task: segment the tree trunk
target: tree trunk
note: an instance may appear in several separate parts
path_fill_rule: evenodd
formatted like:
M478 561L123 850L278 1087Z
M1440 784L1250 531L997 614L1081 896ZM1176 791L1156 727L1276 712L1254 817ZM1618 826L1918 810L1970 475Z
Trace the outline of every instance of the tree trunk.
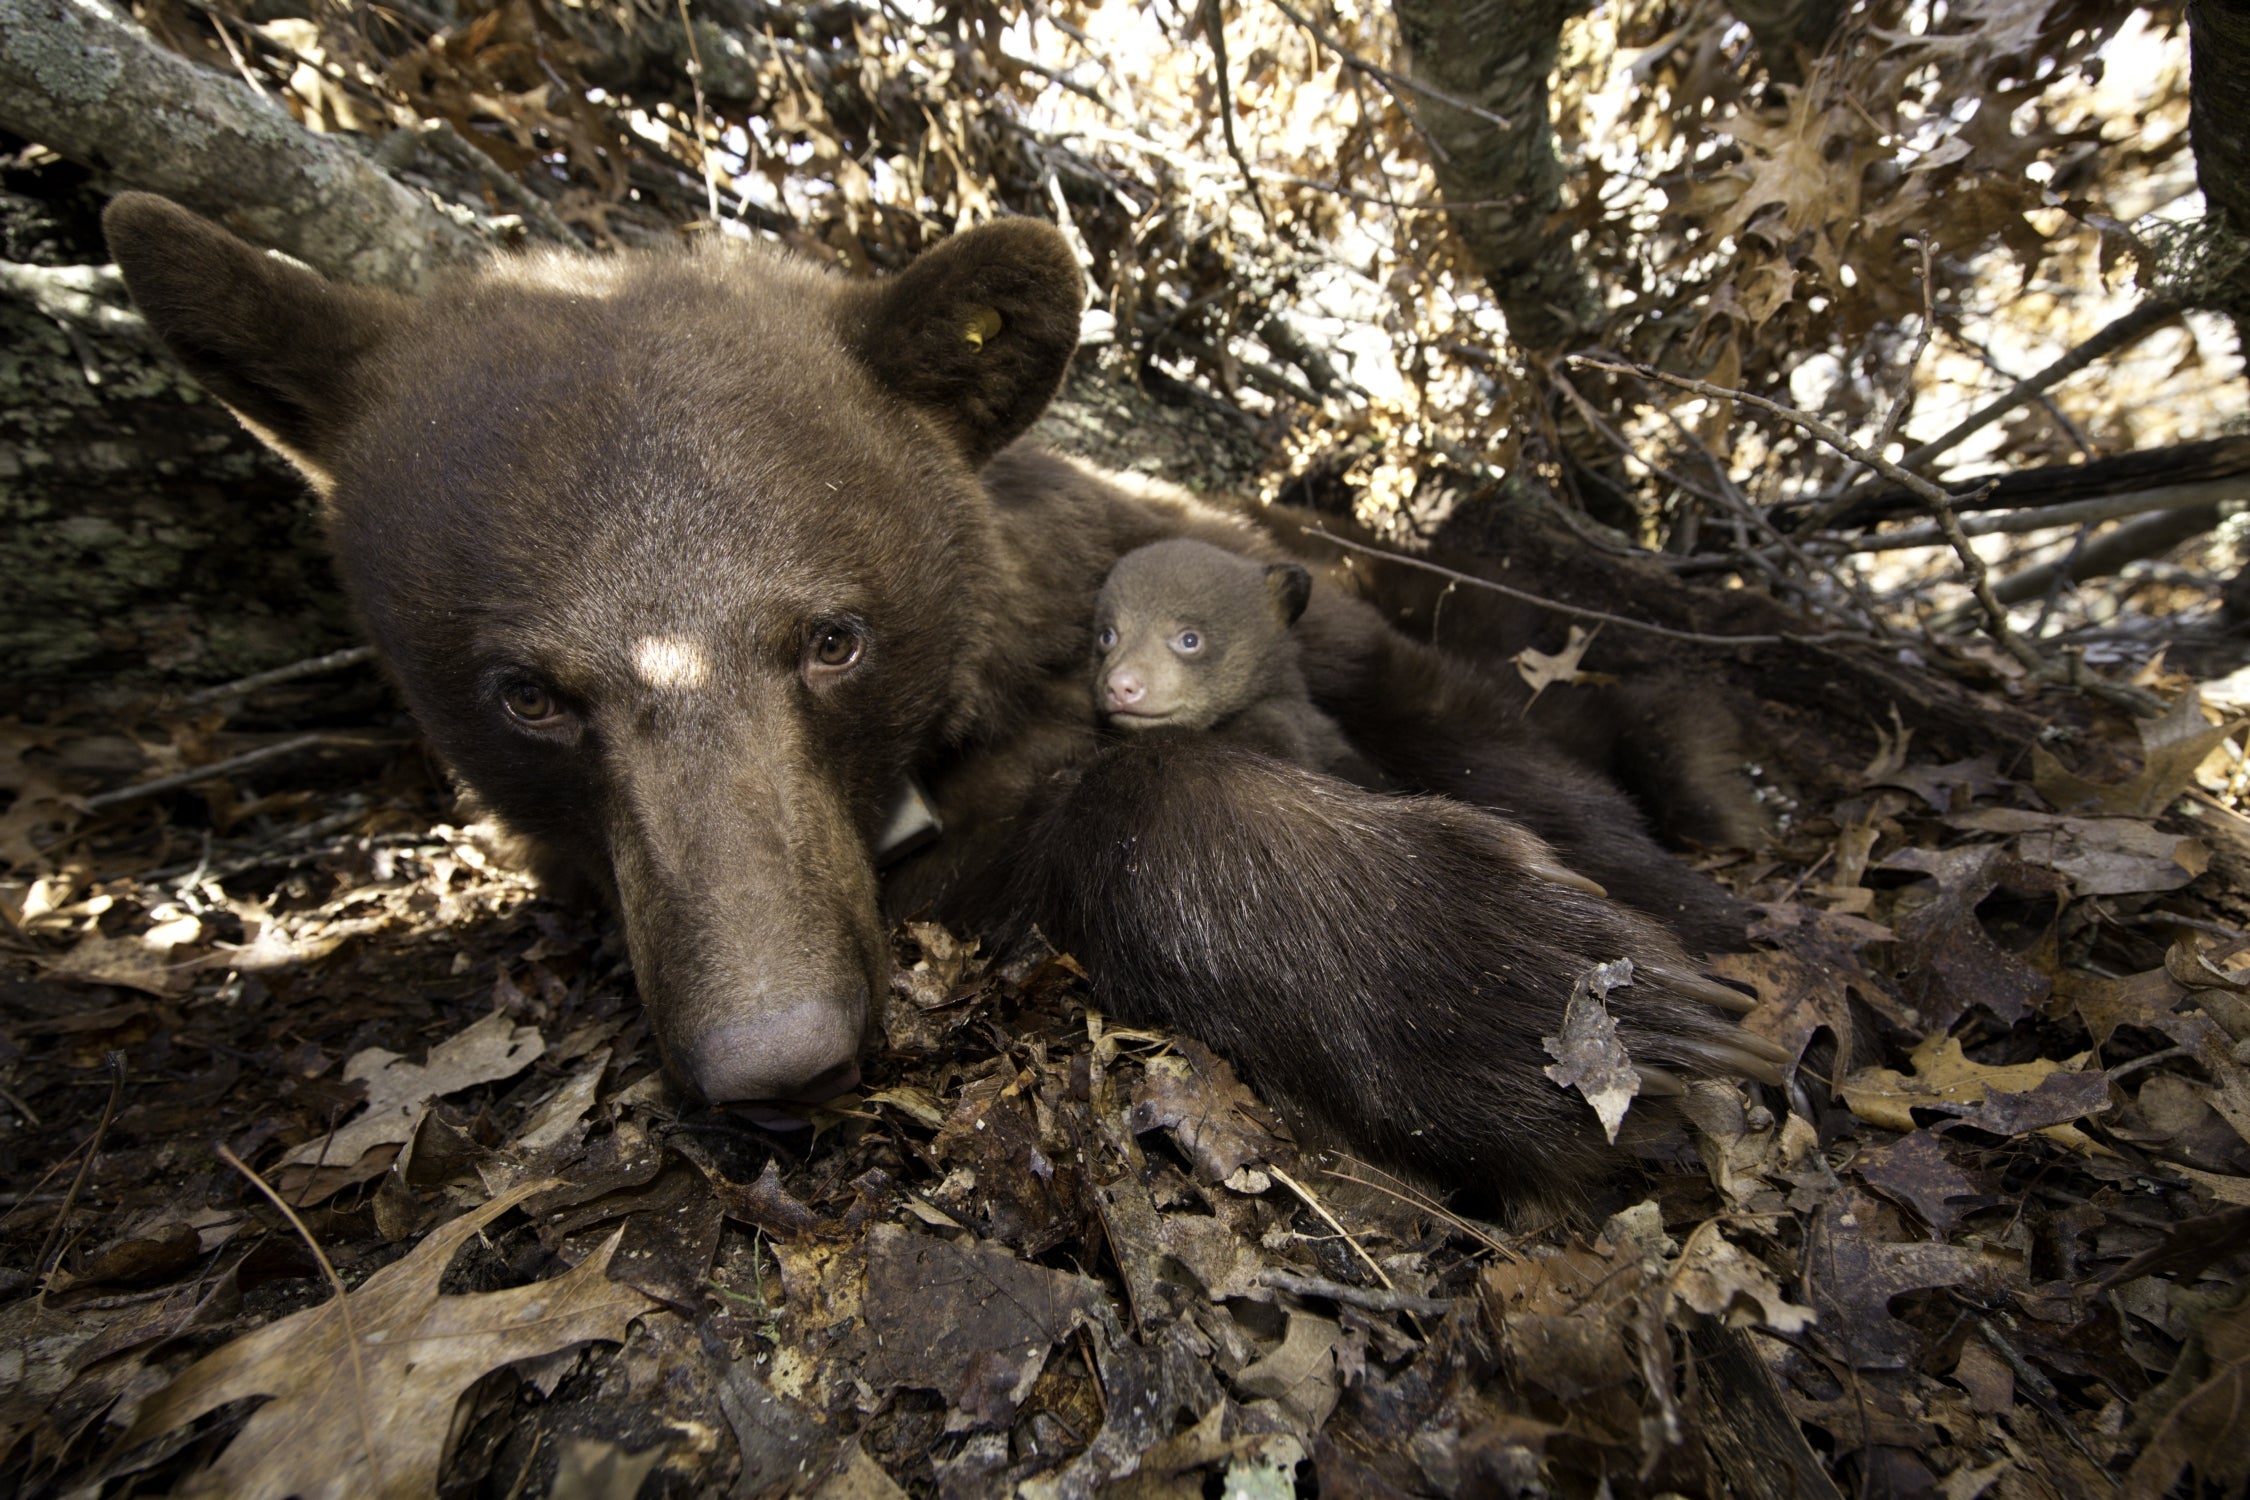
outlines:
M2239 251L2250 237L2250 0L2190 0L2187 6L2191 51L2191 140L2209 217L2229 248ZM2221 306L2234 320L2246 378L2250 378L2250 258L2236 264L2222 287L2198 288L2206 305Z
M1428 138L1440 192L1453 208L1448 216L1506 315L1512 341L1529 354L1552 354L1565 350L1599 313L1597 290L1571 244L1570 227L1559 221L1563 167L1556 154L1549 112L1549 79L1558 59L1561 26L1580 6L1573 0L1395 0L1409 76L1457 103L1416 93L1406 102ZM1505 129L1461 104L1470 104L1509 123Z
M329 573L319 525L301 480L171 363L130 307L98 237L98 199L74 168L60 164L0 178L0 366L0 635L7 667L0 671L0 715L36 711L92 683L159 687L225 680L350 643L349 621Z
M211 73L158 46L140 27L85 0L0 0L0 126L106 175L112 186L142 188L175 199L258 243L281 250L330 275L365 284L411 288L433 266L481 253L477 239L416 193L393 180L342 138L312 134L239 80Z

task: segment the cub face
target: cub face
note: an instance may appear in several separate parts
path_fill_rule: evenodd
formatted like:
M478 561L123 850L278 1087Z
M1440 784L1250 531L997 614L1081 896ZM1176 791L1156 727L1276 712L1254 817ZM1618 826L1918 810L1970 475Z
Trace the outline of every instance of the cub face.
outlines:
M1078 272L1053 230L1012 222L956 238L887 285L850 284L778 256L740 251L508 262L440 284L419 301L343 288L273 260L163 201L129 194L109 214L112 243L136 300L191 371L307 473L324 497L344 587L421 725L452 768L506 823L615 900L669 1071L711 1101L820 1099L849 1086L889 965L867 840L908 765L961 728L995 637L990 504L975 473L1050 397L1076 335Z
M1263 564L1201 541L1175 539L1144 546L1120 558L1105 581L1096 605L1093 678L1097 709L1118 728L1133 732L1160 727L1190 730L1211 729L1275 689L1295 666L1289 630L1310 599L1310 574L1296 563Z

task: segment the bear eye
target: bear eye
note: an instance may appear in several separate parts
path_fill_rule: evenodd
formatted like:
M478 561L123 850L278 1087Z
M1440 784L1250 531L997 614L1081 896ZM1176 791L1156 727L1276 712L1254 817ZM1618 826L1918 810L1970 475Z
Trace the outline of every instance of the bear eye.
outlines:
M1106 651L1114 648L1118 640L1118 634L1114 627L1105 625L1098 631L1097 642L1100 648Z
M500 694L503 706L509 715L518 722L527 725L549 725L562 716L560 704L551 690L535 680L518 678L509 681L502 686Z
M1197 631L1191 629L1180 632L1173 640L1174 648L1182 654L1194 654L1202 648L1203 640Z
M850 626L839 623L829 623L815 627L807 655L809 665L828 672L840 671L853 665L863 652L863 637Z

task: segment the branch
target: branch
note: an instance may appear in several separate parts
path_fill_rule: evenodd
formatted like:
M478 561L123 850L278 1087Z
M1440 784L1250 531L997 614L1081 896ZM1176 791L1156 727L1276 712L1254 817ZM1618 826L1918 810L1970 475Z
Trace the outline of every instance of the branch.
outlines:
M2138 714L2155 717L2165 706L2153 694L2054 667L2008 625L2005 609L1993 598L1987 569L1962 529L1953 507L1953 497L1941 487L1852 440L1848 435L1808 414L1757 395L1643 366L1578 356L1576 361L1616 375L1635 375L1713 399L1738 402L1769 413L1870 468L1924 500L1959 557L1973 593L1985 612L1992 639L2042 681L2077 688Z
M1342 537L1318 525L1307 525L1303 534L1320 538L1340 548L1415 568L1448 580L1508 597L1563 615L1594 620L1685 642L1726 647L1767 646L1788 643L1812 645L1843 641L1868 642L1871 638L1859 632L1844 631L1800 634L1779 633L1728 635L1686 631L1600 610L1564 603L1416 557Z
M1324 46L1336 54L1345 66L1382 82L1394 92L1411 91L1474 116L1504 132L1513 128L1506 117L1431 85L1391 71L1359 55L1285 0L1273 0L1284 15L1308 31Z
M66 0L0 0L0 126L106 174L114 184L160 193L344 281L409 289L440 265L476 257L481 242L420 195L399 184L341 140L303 130L281 109L236 80L211 73L158 46L144 30L92 5Z
M1968 438L2096 360L2123 349L2180 314L2177 304L2152 300L2119 317L2043 369L2022 380L1940 436L1916 447L1897 461L1901 469L1917 468L1949 451ZM1868 495L1870 487L1863 476L1812 512L1801 529L1819 530L1827 528Z
M1968 536L2015 535L2093 523L2159 511L2181 510L2250 497L2250 475L2127 493L2068 504L1996 514L1986 512L1957 523ZM1874 553L1937 545L1948 539L1936 528L1925 528L1865 538L1847 549L1857 553Z

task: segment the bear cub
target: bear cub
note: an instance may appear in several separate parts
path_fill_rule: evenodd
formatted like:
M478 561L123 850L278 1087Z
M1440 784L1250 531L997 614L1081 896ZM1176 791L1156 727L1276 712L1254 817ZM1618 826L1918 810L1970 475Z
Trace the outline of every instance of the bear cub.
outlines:
M1291 561L1265 564L1206 542L1173 538L1131 550L1116 562L1098 594L1095 615L1093 686L1096 710L1110 726L1133 735L1156 731L1207 731L1294 764L1381 790L1385 778L1347 740L1336 722L1312 703L1292 629L1311 599L1312 580L1307 568Z

